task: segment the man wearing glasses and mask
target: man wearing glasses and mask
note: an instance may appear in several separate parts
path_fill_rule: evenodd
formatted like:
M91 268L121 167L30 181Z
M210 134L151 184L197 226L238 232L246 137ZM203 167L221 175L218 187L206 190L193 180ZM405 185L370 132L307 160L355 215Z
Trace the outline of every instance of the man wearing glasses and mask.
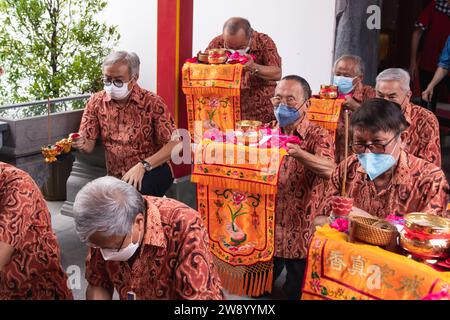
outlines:
M293 144L287 144L289 156L283 160L280 170L276 203L276 217L274 267L274 282L286 266L287 272L286 282L283 287L284 293L288 299L296 300L300 299L301 289L306 262L308 244L313 234L313 221L319 201L319 197L323 196L324 181L329 179L335 167L334 158L334 146L331 136L327 130L308 121L306 113L310 104L311 90L307 81L299 76L286 76L278 85L272 99L274 114L277 120L273 124L281 130L284 134L298 137L301 141L301 145Z
M174 121L162 99L153 93L143 89L138 85L140 61L136 54L123 51L111 53L104 61L102 66L103 72L104 91L94 94L87 104L83 115L79 132L81 137L73 142L74 147L85 153L93 152L97 138L101 136L106 152L106 165L108 175L116 177L134 186L144 195L163 196L170 187L173 181L173 176L171 168L168 163L170 159L172 150L179 142L171 138L175 128Z
M417 157L407 152L404 147L409 135L408 130L409 125L398 104L378 98L367 101L353 114L351 122L352 141L351 148L355 154L347 159L347 177L346 188L349 197L354 199L354 213L385 218L390 214L403 215L415 212L421 212L446 216L449 187L444 174L441 169L432 163ZM325 196L321 204L319 212L327 217L331 212L331 197L340 195L345 164L343 161L338 168L334 171ZM324 221L321 216L315 221L321 225Z
M113 177L104 177L87 184L78 194L74 203L74 215L76 230L82 241L91 247L86 262L86 277L88 284L86 295L87 300L112 300L114 288L122 300L218 300L224 298L219 277L210 252L208 235L198 212L175 200L166 198L144 197L133 187Z
M392 101L400 105L403 113L409 126L404 141L405 151L415 156L435 164L436 166L441 167L441 152L439 128L439 123L435 115L430 111L420 106L412 104L410 100L412 95L410 88L410 76L405 70L396 68L386 70L379 74L377 78L376 91L377 97Z
M249 120L255 120L267 123L274 120L270 98L273 97L276 84L281 78L282 73L281 66L281 58L278 53L277 48L273 40L267 35L253 30L248 20L238 17L233 17L226 21L223 28L223 34L212 40L207 49L221 48L225 48L232 54L236 52L242 55L246 55L249 60L244 69L250 73L250 89L244 91L241 95L242 119ZM251 55L256 56L255 61Z

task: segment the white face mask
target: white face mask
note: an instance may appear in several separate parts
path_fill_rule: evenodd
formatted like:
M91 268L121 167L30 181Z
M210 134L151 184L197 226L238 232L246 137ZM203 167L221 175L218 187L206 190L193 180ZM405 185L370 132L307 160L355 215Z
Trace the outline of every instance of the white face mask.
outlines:
M109 96L114 100L123 100L127 98L131 92L132 91L128 89L129 82L123 84L123 86L119 88L112 83L110 86L104 86L104 89Z
M247 54L250 49L248 46L246 49L241 49L237 50L231 49L227 49L227 51L228 51L232 54L236 53L236 52L240 54L238 55L242 55L240 56Z
M250 46L251 40L250 38L248 45L245 49L233 50L235 49L227 49L226 47L226 50L230 52L232 54L236 53L236 52L240 54L238 55L242 55L240 56L247 54L250 50Z
M119 251L111 249L100 249L100 250L105 261L123 261L121 262L127 261L133 256L139 247L140 239L140 232L139 234L138 243L130 243L127 247L122 249Z

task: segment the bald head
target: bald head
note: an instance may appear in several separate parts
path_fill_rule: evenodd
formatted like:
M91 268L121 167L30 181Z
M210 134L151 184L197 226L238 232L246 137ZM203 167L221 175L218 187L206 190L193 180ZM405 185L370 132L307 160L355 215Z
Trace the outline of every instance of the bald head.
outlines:
M235 36L242 32L244 33L247 39L250 39L252 32L252 30L250 22L246 19L239 17L232 17L225 22L223 29L223 33L231 36Z

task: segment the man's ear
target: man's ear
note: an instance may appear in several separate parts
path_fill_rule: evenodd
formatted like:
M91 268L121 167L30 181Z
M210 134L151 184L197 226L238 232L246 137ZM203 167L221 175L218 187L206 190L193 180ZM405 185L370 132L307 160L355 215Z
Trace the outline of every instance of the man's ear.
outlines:
M408 99L410 100L412 98L413 94L413 93L410 89L407 94Z
M143 229L145 222L145 218L144 213L138 213L137 217L136 215L135 223L137 223L141 228L141 224Z
M401 144L402 148L404 149L406 146L409 136L408 130L407 132L406 130L404 131L400 134Z
M355 84L362 83L364 79L364 75L359 75L361 76L357 76L354 80L353 83Z

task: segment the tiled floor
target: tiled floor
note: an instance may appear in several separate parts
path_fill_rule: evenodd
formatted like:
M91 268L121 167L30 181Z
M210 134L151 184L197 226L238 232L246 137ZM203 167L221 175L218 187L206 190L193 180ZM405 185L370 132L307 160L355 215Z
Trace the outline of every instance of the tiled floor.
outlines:
M60 214L60 210L62 206L63 202L47 202L51 214L52 222L52 226L57 236L61 251L63 268L65 269L69 276L69 280L76 279L70 283L73 285L73 292L75 300L84 300L87 283L84 277L85 269L85 259L87 252L87 248L84 244L80 242L75 230L73 219ZM274 296L280 295L279 287L285 276L283 274L275 285ZM246 300L250 299L231 295L226 295L227 299L232 300ZM80 277L72 277L78 270ZM117 294L115 294L113 299L117 299Z

